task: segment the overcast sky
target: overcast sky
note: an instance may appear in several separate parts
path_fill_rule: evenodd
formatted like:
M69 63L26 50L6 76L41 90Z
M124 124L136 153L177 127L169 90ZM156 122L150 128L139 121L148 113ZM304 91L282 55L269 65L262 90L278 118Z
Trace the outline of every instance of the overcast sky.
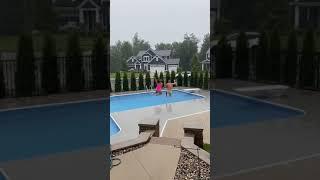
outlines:
M210 32L210 0L111 0L110 11L111 15L110 19L111 41L111 46L118 40L122 41L126 40L131 41L135 33L138 32L139 36L150 43L153 48L155 44L160 42L169 43L176 41L182 41L185 33L194 33L201 42L205 34Z

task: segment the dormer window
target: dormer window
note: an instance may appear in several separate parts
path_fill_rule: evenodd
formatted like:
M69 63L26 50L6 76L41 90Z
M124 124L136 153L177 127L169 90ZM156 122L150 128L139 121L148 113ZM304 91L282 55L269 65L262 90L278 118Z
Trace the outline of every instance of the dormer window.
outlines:
M149 56L144 56L143 59L143 61L147 62L148 60L149 62L150 58Z

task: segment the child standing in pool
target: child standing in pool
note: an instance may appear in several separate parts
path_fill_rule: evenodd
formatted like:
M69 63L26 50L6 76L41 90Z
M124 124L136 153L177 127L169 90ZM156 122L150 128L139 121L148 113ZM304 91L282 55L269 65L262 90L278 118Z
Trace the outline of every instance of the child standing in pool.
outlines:
M162 94L162 90L163 84L160 79L160 81L158 80L156 80L157 85L156 88L156 95L161 95Z
M172 90L174 85L176 85L176 82L173 83L169 82L166 84L167 92L166 90L166 95L167 97L169 93L169 96L172 96Z

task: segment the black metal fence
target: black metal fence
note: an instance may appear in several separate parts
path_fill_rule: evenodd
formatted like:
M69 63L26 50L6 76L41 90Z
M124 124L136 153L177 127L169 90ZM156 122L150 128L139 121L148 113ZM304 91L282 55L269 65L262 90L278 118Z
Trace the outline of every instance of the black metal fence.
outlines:
M3 71L2 71L4 76L5 94L6 97L15 97L16 89L15 85L16 65L16 61L15 57L8 57L4 59L3 56L0 60L1 66ZM93 57L89 55L85 56L82 56L81 59L83 61L83 65L82 70L84 77L84 90L88 90L93 89L93 82L92 65L92 61ZM65 56L59 56L58 58L57 56L58 73L58 77L60 85L60 91L63 92L67 91L66 86L66 65L67 57ZM35 84L34 95L42 95L44 92L42 88L41 82L42 80L42 63L43 61L41 57L39 58L35 58Z

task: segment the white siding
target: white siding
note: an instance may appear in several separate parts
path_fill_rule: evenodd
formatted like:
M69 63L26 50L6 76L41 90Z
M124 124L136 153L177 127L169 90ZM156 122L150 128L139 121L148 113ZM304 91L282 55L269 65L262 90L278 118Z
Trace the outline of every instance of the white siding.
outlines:
M168 65L168 70L169 72L173 71L177 72L178 65Z

